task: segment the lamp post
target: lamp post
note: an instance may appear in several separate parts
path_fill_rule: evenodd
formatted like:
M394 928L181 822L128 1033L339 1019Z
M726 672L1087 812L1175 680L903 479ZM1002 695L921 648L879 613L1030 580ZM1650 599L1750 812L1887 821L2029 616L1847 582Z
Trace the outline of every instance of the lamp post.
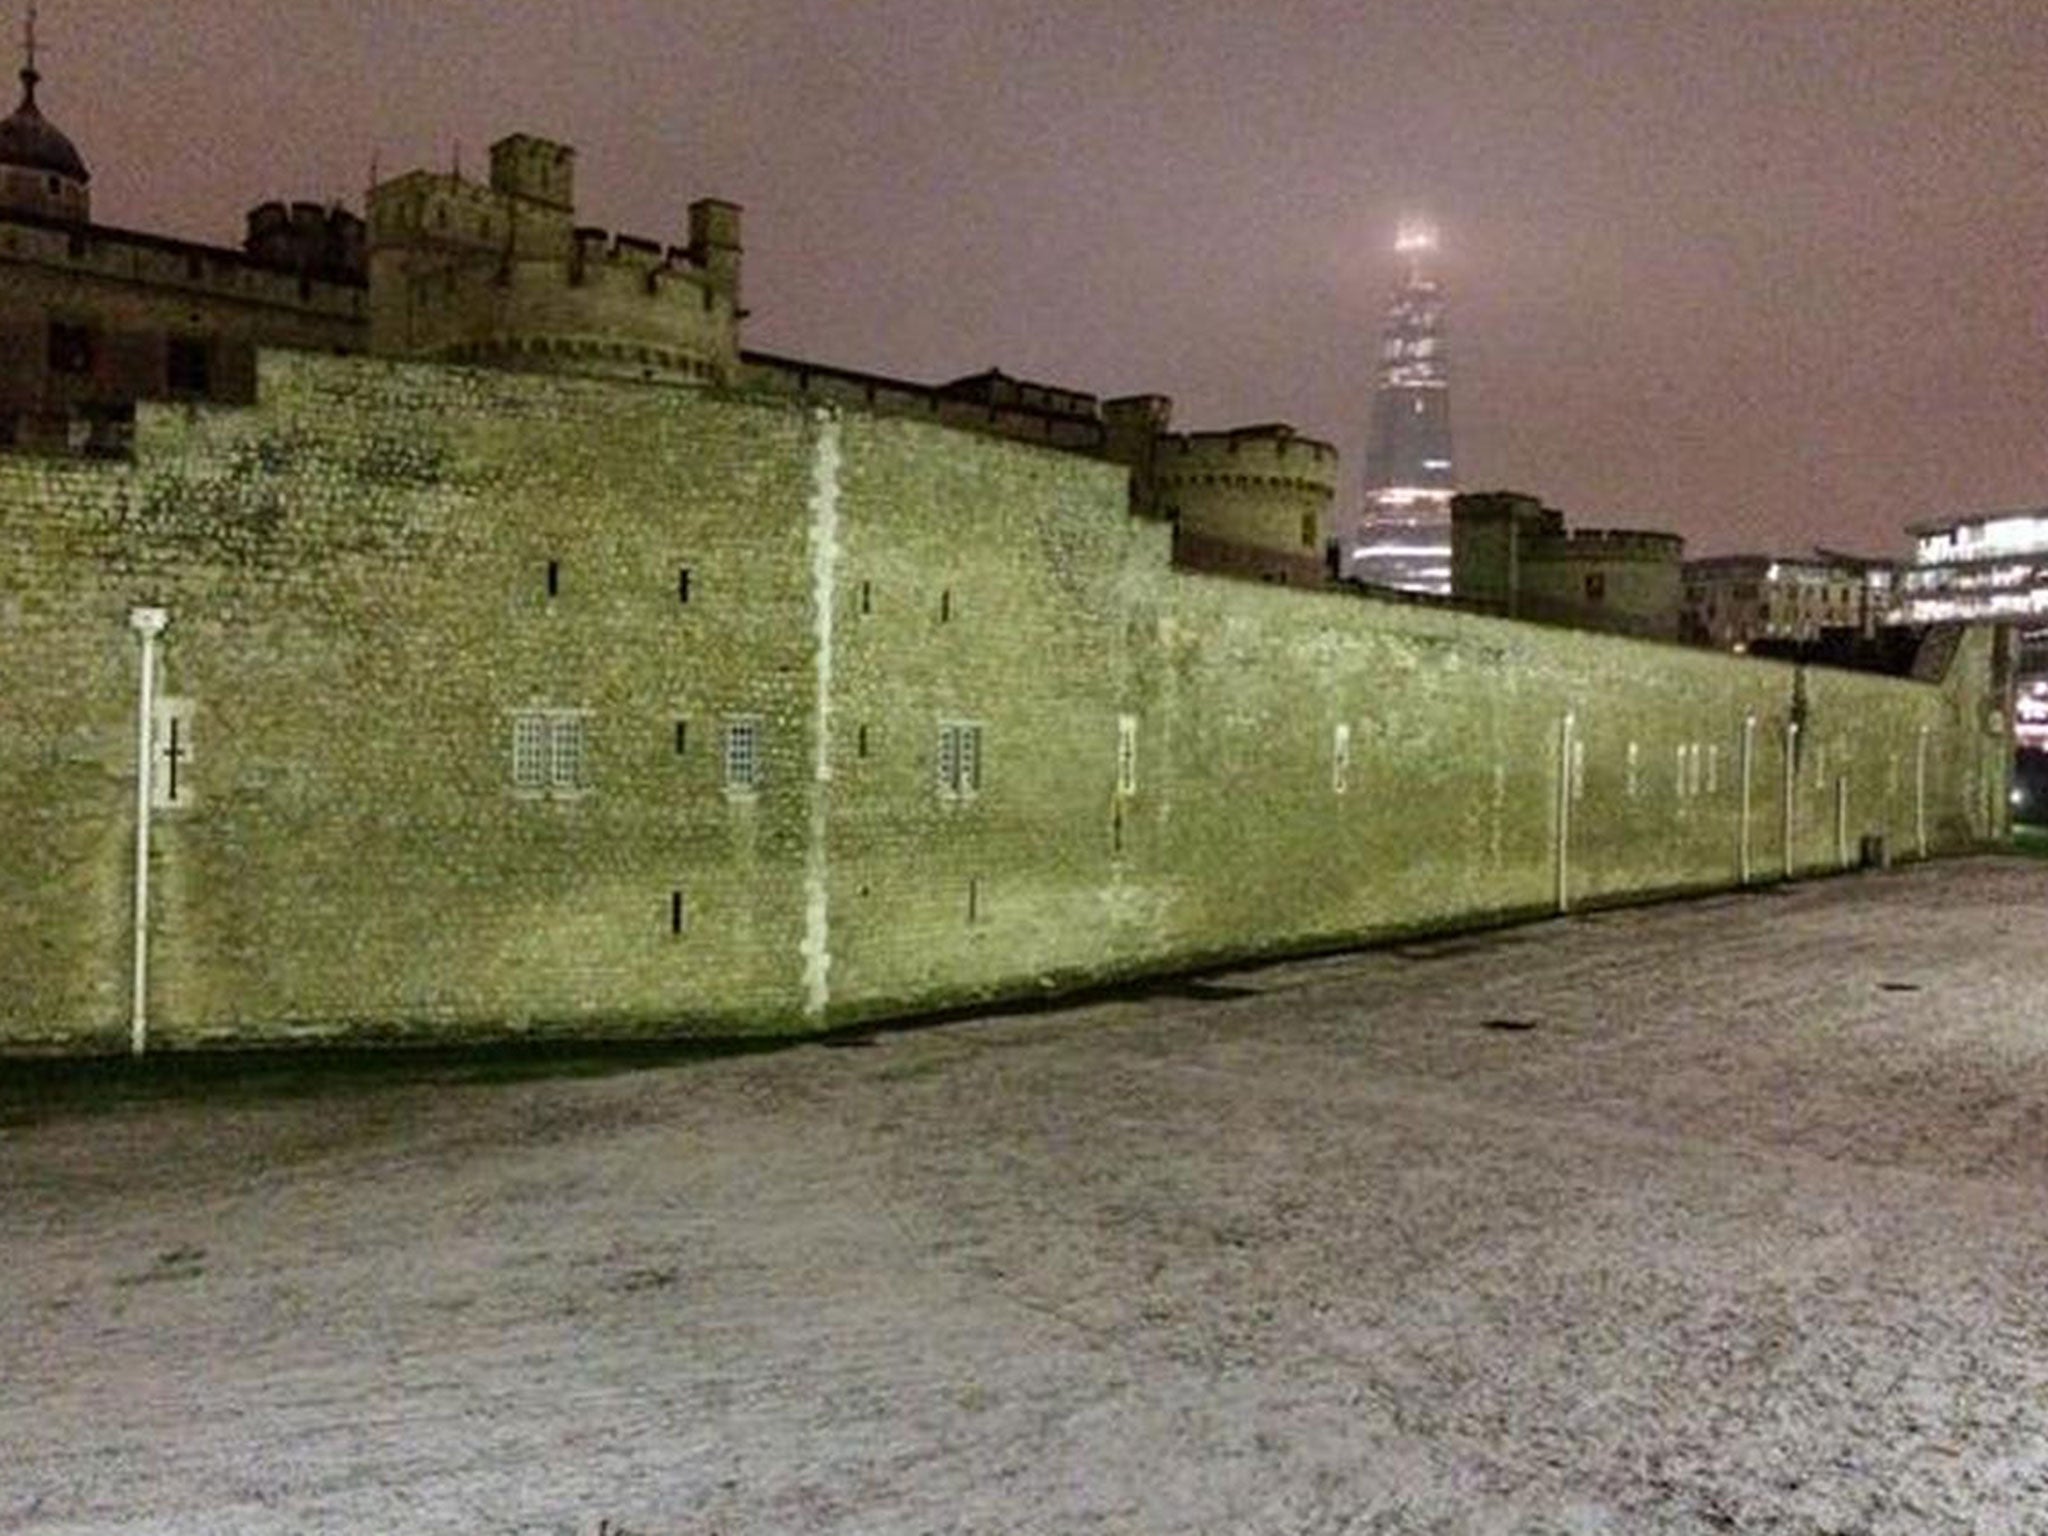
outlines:
M168 611L155 607L131 608L128 621L140 638L140 683L138 692L133 966L131 1014L131 1054L140 1058L146 1047L147 1003L148 881L152 798L155 643L168 624Z

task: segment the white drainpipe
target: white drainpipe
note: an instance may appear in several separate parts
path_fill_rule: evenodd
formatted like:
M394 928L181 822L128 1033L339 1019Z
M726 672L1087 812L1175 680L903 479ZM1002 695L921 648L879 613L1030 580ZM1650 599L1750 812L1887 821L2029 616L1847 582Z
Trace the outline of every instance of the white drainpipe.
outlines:
M1568 710L1560 720L1559 741L1555 863L1556 871L1555 909L1561 914L1569 911L1569 853L1571 822L1572 767L1576 716Z
M1845 772L1837 775L1836 792L1836 831L1838 866L1845 868L1850 865L1849 844L1849 775Z
M146 1048L146 1013L148 917L148 872L152 801L155 641L168 624L168 612L162 608L138 607L130 610L129 621L141 640L137 743L138 741L134 899L134 934L131 1025L131 1053L139 1058Z
M1798 737L1800 728L1797 721L1788 721L1785 730L1783 789L1783 835L1784 839L1783 876L1787 881L1794 877L1796 857L1795 816L1796 766Z
M1741 741L1741 782L1738 857L1738 884L1744 886L1751 882L1751 810L1752 800L1751 783L1757 718L1751 711L1744 716Z
M1915 826L1917 855L1924 860L1928 852L1926 813L1926 767L1929 727L1923 723L1919 728L1916 744L1915 789Z

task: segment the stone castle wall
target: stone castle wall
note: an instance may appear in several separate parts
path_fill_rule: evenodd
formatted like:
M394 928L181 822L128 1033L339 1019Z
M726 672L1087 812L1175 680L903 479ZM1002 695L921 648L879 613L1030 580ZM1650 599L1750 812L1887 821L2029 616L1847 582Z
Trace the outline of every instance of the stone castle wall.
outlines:
M1327 579L1323 556L1338 469L1338 454L1331 445L1297 436L1284 426L1223 432L1161 434L1153 448L1150 469L1156 511L1176 522L1177 562L1191 568L1228 572L1304 586L1320 585Z
M127 1037L137 658L129 607L167 607L160 686L184 730L179 801L154 819L151 1008L155 1043L787 1031L1166 968L1739 880L1836 868L1880 835L1893 856L1971 848L2000 828L2005 781L1989 635L1967 635L1940 684L1839 673L1171 571L1166 523L1131 515L1125 471L1092 459L886 415L591 379L271 352L254 409L142 406L131 463L0 455L0 670L8 680L0 791L18 833L0 843L0 1049L123 1049ZM533 792L514 784L514 733L535 718L581 720L581 782ZM751 728L757 782L728 784L731 727Z
M902 415L1028 443L1086 453L1100 453L1104 446L1105 428L1091 407L1085 410L1050 409L1032 398L978 398L950 391L947 386L918 383L749 350L740 354L738 386L746 390L810 404L852 407L866 414Z
M1581 624L1662 639L1677 639L1682 598L1682 540L1676 536L1632 531L1583 530L1558 539L1538 540L1522 551L1516 600L1518 616L1533 620Z
M1490 611L1535 622L1564 624L1660 639L1677 639L1681 606L1683 541L1678 535L1634 530L1565 530L1563 514L1514 491L1460 495L1452 503L1452 590L1455 597Z

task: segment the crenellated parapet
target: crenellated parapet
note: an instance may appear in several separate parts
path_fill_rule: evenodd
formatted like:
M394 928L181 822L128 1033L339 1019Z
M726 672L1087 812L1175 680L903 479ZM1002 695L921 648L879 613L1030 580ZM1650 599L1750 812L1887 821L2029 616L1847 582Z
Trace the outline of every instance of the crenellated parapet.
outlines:
M1339 458L1334 445L1297 435L1290 426L1275 423L1211 432L1161 433L1155 459L1155 472L1162 481L1189 487L1201 485L1334 495Z
M1274 423L1213 432L1158 432L1151 445L1142 510L1174 522L1176 555L1181 564L1220 569L1298 585L1320 585L1327 573L1325 550L1339 467L1337 450L1330 444L1296 434L1290 426Z
M1107 406L1099 415L1093 394L1017 379L995 370L938 384L928 384L767 353L749 351L742 354L740 384L746 389L811 403L928 420L964 430L1080 453L1100 454L1123 464L1130 460L1105 448Z
M383 354L684 383L731 382L737 376L740 311L740 208L709 198L691 205L686 240L669 242L574 224L573 149L528 135L512 135L492 147L490 183L478 184L453 173L409 172L371 190L369 229L372 349Z
M1526 494L1502 492L1460 494L1452 502L1452 596L1466 604L1520 618L1667 639L1677 638L1681 602L1684 538L1655 530L1615 529L1567 530L1563 513Z
M1536 542L1528 552L1527 558L1534 560L1597 562L1631 561L1672 565L1682 560L1684 544L1683 536L1653 531L1618 529L1586 529L1573 531L1557 539Z
M303 200L265 202L248 213L243 252L254 261L271 269L358 286L365 282L367 269L366 227L363 219L344 207Z

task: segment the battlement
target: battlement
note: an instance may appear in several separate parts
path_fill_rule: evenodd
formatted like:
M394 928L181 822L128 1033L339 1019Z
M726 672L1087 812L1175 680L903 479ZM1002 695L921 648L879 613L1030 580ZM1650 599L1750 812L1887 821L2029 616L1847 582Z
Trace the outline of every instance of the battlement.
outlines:
M1141 430L1154 437L1167 435L1170 427L1173 403L1170 397L1157 394L1141 394L1113 398L1102 402L1100 408L1101 417L1114 431Z
M962 381L936 386L749 350L741 355L740 380L745 387L823 404L843 405L887 414L917 417L1014 440L1083 453L1101 453L1104 442L1104 424L1092 413L1056 412L1027 401L1021 392L1006 403L959 388ZM1073 392L1053 391L1077 400L1094 398Z
M249 258L267 267L356 284L367 281L366 221L344 207L308 201L269 201L249 211L243 251Z
M1173 561L1186 567L1299 586L1321 586L1326 578L1324 551L1338 471L1338 453L1331 444L1299 436L1285 423L1266 423L1219 431L1156 434L1146 462L1134 467L1133 491L1135 508L1173 523ZM1168 404L1156 397L1149 406L1140 398L1118 404L1118 418L1142 417L1149 410L1164 420Z
M612 242L578 264L524 261L450 267L418 274L399 273L373 294L378 304L406 303L395 319L411 326L396 342L380 340L376 349L451 361L614 376L669 383L732 382L735 372L731 342L737 321L730 300L707 287L698 271L671 263L662 247Z
M1682 536L1652 531L1619 529L1585 529L1534 542L1523 551L1523 558L1534 560L1634 560L1658 562L1678 562L1682 557L1684 542Z
M492 145L490 184L473 183L457 175L414 170L379 184L371 192L369 234L373 350L386 354L604 374L668 382L731 381L737 374L741 211L736 204L708 198L691 204L686 243L573 224L573 149L532 135L514 134Z
M579 226L573 232L569 277L571 283L602 282L611 274L622 274L650 286L654 279L692 277L702 284L701 271L687 246L667 245L651 238L611 232L593 226Z
M1677 638L1683 537L1651 530L1613 529L1567 530L1563 513L1519 492L1465 493L1452 500L1452 595L1468 604L1526 619L1669 639Z
M1161 483L1185 483L1197 477L1293 486L1333 494L1338 472L1338 452L1332 444L1298 435L1286 424L1271 423L1220 431L1160 434L1153 462L1153 471Z
M1059 417L1098 419L1098 398L1088 393L1014 378L995 368L935 386L933 392L944 399L959 401L998 410L1019 410Z

